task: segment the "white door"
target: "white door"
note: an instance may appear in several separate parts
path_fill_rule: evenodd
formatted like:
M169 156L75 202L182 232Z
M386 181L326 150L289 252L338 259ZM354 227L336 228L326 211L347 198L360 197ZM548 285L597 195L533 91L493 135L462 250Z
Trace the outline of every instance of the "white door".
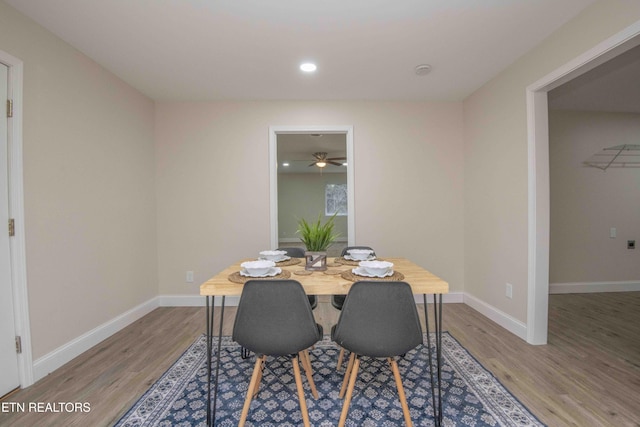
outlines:
M8 123L7 114L8 82L8 67L0 63L0 373L0 397L20 386L19 379L18 360L16 352L11 269L8 223L9 219L8 168Z

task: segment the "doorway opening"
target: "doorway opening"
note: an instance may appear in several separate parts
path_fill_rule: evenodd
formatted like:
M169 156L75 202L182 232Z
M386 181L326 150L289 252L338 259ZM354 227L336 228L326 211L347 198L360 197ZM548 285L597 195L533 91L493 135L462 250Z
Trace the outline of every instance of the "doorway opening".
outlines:
M548 92L585 73L640 44L640 21L613 36L526 88L528 139L528 278L527 340L530 344L546 344L548 331L549 273L550 191L549 156Z
M34 384L29 314L26 272L26 252L24 210L22 141L23 69L23 62L17 58L5 52L0 50L0 62L8 67L7 86L7 93L8 99L12 100L12 114L8 121L7 132L7 146L8 208L9 214L13 221L13 235L9 239L11 288L12 294L14 328L15 334L19 339L21 350L17 355L20 386L24 388Z
M270 244L273 249L284 246L297 246L299 241L295 232L297 220L304 216L306 220L315 221L319 215L325 219L336 213L336 226L342 237L331 249L354 244L355 239L353 133L353 126L271 126L269 132L270 194Z

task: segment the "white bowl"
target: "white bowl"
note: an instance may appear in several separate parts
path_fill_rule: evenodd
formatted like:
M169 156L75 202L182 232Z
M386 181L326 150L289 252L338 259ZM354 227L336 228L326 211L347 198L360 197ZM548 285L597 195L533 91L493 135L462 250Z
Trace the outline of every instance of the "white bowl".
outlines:
M264 251L260 252L260 256L265 259L271 261L277 262L283 259L287 252L286 251L278 250L267 250L269 251Z
M253 276L264 275L268 273L271 268L275 267L275 262L267 260L257 260L253 261L242 262L241 266L248 274Z
M394 264L390 262L386 261L372 260L374 261L363 261L359 262L359 267L361 267L367 272L372 275L377 276L383 276L389 272L393 268Z
M371 255L373 251L368 249L351 249L347 251L352 258L356 260L360 260L362 261L367 259Z

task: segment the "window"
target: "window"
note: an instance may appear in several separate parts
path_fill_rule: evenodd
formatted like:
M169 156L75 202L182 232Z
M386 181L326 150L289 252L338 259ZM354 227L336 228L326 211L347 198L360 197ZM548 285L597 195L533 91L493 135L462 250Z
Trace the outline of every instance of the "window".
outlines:
M333 216L334 214L338 216L346 216L348 212L347 207L347 184L326 184L325 191L325 216Z

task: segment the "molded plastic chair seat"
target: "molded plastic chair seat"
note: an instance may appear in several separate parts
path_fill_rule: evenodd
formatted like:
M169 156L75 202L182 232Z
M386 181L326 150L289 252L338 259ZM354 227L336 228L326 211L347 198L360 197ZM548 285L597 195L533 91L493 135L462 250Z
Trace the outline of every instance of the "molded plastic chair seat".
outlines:
M301 361L314 398L318 398L311 371L311 366L307 349L322 338L322 328L316 324L308 299L301 284L294 280L249 280L244 285L236 315L232 338L240 345L256 354L256 361L238 426L243 426L247 418L252 397L257 394L267 356L288 356L292 361L302 416L305 426L309 426L309 420L300 373L299 360Z
M345 300L338 323L332 329L332 339L343 348L349 350L351 354L340 394L341 398L345 396L345 388L347 393L340 419L339 426L344 426L357 377L361 356L376 358L387 358L393 372L406 425L412 425L397 364L394 358L405 354L422 343L422 332L418 315L411 288L406 282L384 281L361 281L353 284Z

